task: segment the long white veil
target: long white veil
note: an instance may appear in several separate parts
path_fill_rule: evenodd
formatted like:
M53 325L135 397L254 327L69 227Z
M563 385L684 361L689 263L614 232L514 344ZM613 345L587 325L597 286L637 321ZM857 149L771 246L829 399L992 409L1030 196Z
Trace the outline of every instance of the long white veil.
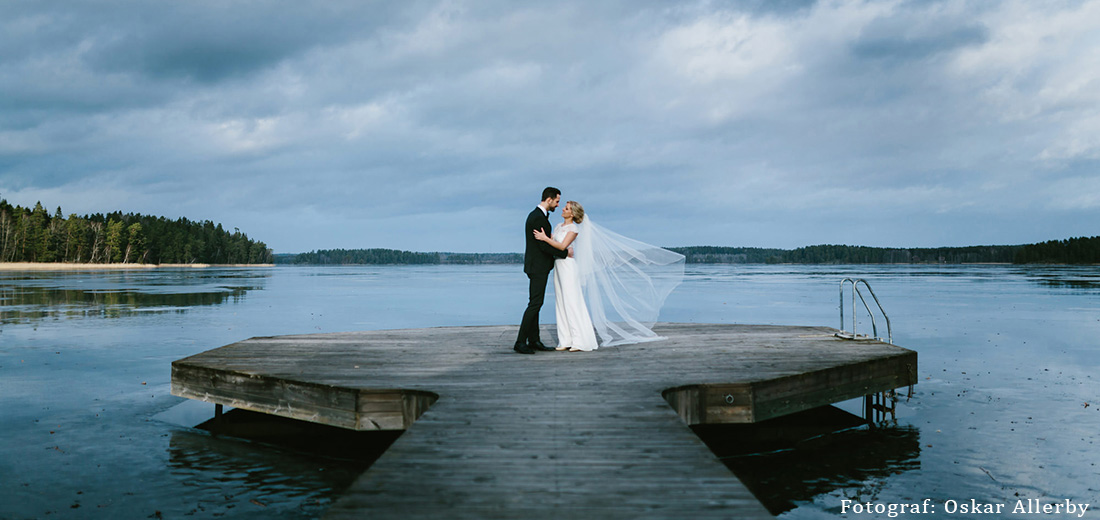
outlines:
M578 226L578 235L574 242L574 255L592 322L602 346L621 345L663 339L650 330L656 321L661 307L672 290L683 281L685 259L683 255L620 235L595 224L587 215Z

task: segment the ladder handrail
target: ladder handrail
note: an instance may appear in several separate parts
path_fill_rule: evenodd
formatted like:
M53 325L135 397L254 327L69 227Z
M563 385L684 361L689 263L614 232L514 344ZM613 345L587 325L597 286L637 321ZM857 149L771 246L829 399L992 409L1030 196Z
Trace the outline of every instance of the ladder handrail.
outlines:
M853 297L851 297L851 333L856 334L856 296L859 296L859 301L864 302L864 308L867 309L867 316L871 317L871 336L878 339L879 329L875 321L875 313L871 312L871 306L867 305L867 301L862 293L859 289L859 284L861 280L866 286L867 280L860 278L853 279L848 278L851 282L851 291L853 291Z
M873 290L869 284L865 279L860 279L860 282L866 287L879 309L886 323L888 331L888 342L892 344L892 332L890 320L882 305L879 301ZM855 288L861 299L863 301L863 296L857 284ZM877 336L877 329L873 329L876 336ZM872 314L872 323L874 328L874 320Z
M878 299L867 280L860 278L855 279L851 278L845 278L840 281L839 288L840 329L843 331L844 322L843 309L843 291L845 283L851 283L853 296L852 297L852 335L856 336L856 314L855 297L858 296L860 300L864 305L872 322L872 335L877 339L882 339L877 336L877 325L875 316L864 297L859 287L861 283L869 292L886 322L888 333L888 342L892 344L892 329L890 320L881 303Z

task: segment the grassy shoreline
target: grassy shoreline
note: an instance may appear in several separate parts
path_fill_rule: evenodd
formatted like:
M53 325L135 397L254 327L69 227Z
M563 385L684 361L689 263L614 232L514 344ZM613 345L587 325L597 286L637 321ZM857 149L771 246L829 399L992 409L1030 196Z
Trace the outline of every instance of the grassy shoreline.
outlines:
M202 263L182 264L149 264L127 263L111 263L107 264L93 263L64 263L42 262L0 262L0 271L58 271L81 270L133 270L167 268L199 268L222 267L274 267L274 264L206 264Z

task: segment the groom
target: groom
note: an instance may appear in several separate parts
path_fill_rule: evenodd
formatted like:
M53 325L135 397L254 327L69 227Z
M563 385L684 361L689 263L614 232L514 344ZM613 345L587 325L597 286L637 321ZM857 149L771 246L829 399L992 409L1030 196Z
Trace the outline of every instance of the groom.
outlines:
M524 313L514 349L517 353L532 354L537 350L550 351L555 349L546 346L539 340L539 313L543 304L548 277L554 266L555 258L565 258L569 252L557 249L545 242L537 240L533 233L535 229L542 229L547 235L551 234L552 228L547 215L556 209L560 202L560 189L548 187L543 190L541 203L527 216L525 227L526 241L524 260L524 271L529 278L529 303Z

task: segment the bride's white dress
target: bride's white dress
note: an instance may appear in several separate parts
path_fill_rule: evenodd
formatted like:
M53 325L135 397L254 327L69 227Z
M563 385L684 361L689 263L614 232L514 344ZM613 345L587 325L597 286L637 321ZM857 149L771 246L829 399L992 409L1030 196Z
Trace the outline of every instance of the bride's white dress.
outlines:
M585 302L577 261L573 258L564 258L555 260L554 272L555 306L557 328L558 346L586 351L597 350L598 344L588 308ZM561 225L554 229L552 236L557 242L562 242L569 232L578 232L578 226L573 223Z
M552 237L561 243L569 231L578 233L573 243L574 257L556 260L554 274L557 326L559 345L580 350L595 350L597 345L605 347L652 341L663 339L652 330L665 299L683 279L685 256L620 235L594 223L589 215L579 224L571 223L557 226Z

